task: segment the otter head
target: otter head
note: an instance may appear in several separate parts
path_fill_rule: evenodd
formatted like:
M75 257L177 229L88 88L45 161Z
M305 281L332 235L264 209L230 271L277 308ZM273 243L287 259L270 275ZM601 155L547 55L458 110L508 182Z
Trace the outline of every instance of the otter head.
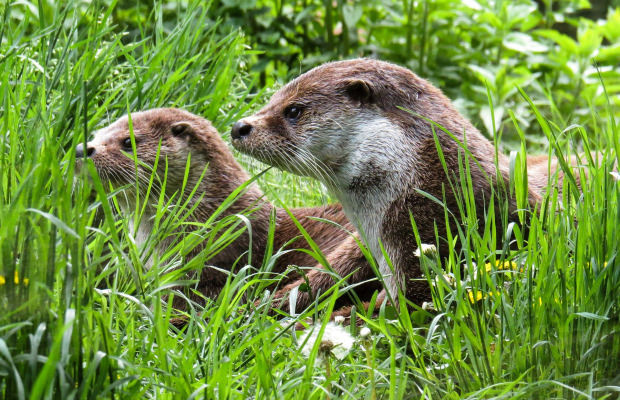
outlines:
M232 128L233 145L238 149L262 161L301 175L308 175L329 183L339 179L352 180L358 175L368 176L368 168L379 169L370 175L382 175L385 169L402 168L403 151L410 152L412 143L424 137L432 137L432 131L426 118L444 120L444 113L455 113L448 99L437 89L405 68L388 63L370 59L358 59L330 63L313 69L294 80L274 94L267 105L254 115L240 120ZM347 185L351 182L339 182L336 186Z
M192 181L197 181L202 173L209 157L209 147L218 145L221 141L217 132L208 121L183 110L175 109L155 109L126 115L109 126L95 132L94 139L87 144L85 149L81 143L76 148L76 158L86 157L92 160L99 176L102 181L117 186L138 184L141 190L146 190L153 174L154 178L151 193L156 194L165 182L167 193L174 193L182 187L185 177L188 157L190 161L187 186L191 187Z

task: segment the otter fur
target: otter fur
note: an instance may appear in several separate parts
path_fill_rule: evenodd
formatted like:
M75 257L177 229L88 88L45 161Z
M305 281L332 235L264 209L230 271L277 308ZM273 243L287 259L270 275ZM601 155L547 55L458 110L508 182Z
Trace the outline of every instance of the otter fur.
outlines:
M417 243L410 217L415 219L421 243L437 243L440 256L448 256L447 229L456 234L458 228L483 231L490 201L502 192L506 200L504 214L500 213L500 202L495 202L497 238L504 238L505 223L518 222L516 199L509 194L509 160L466 119L460 115L447 97L438 89L406 68L373 59L355 59L328 63L315 68L295 79L276 92L260 111L237 122L232 129L233 145L238 149L262 161L297 174L313 177L323 182L342 204L346 215L365 239L379 267L388 295L397 302L399 289L412 301L419 304L430 299L430 290L415 254ZM462 226L458 201L462 194L459 170L469 170L478 226ZM354 249L353 238L348 238L336 253L343 262ZM539 192L530 189L527 200L528 206L535 206L541 199ZM540 190L543 185L540 180L535 180ZM340 260L332 260L335 268ZM383 254L391 260L392 268Z
M137 226L130 226L134 239L139 246L144 246L152 232L158 197L163 189L167 198L180 197L180 203L186 202L193 189L197 189L187 208L192 209L180 231L155 244L155 250L161 254L172 245L198 229L194 223L204 223L237 188L248 180L249 176L234 158L229 148L209 121L184 110L169 108L162 108L133 113L96 132L92 141L76 147L76 157L91 159L102 182L117 187L126 186L124 193L117 195L123 217L129 217L135 209L137 180L143 198L155 165L155 176L143 216ZM256 184L250 184L220 216L250 213L251 233L242 234L227 246L207 260L207 265L200 270L196 289L203 297L214 298L220 293L234 265L259 265L267 249L270 219L275 214L274 252L288 244L289 249L278 257L272 272L278 274L284 273L289 265L312 266L317 262L309 253L292 249L310 249L290 215L283 209L275 207L266 200ZM292 209L291 213L301 224L325 255L332 254L349 235L347 231L354 229L345 216L339 203L324 206ZM353 274L357 281L371 280L374 276L363 254L359 250L347 263L343 263L339 272L342 276ZM355 288L360 297L367 297L378 288L373 282ZM189 260L204 248L204 243L199 243L184 259ZM283 280L284 284L300 277L293 273ZM324 285L325 291L334 283L330 278ZM191 300L200 302L200 297L190 293ZM175 307L183 309L185 304L175 301ZM246 255L251 249L252 259ZM332 221L334 225L320 220ZM151 259L146 264L150 267Z

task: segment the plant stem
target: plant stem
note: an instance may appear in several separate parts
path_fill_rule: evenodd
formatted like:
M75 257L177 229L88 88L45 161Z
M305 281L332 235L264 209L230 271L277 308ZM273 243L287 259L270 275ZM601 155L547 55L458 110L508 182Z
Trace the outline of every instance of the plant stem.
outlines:
M428 1L426 0L423 3L423 14L421 30L421 39L419 55L419 74L424 76L425 51L426 47L427 33L428 9Z
M369 377L371 388L371 400L376 400L377 396L376 393L374 368L374 364L372 356L370 346L371 348L371 340L364 341L364 348L366 355L367 362L369 367Z
M328 352L325 356L326 379L326 388L328 393L327 394L326 398L329 399L331 398L332 387L331 382L331 374L330 359L330 355Z
M331 51L334 48L333 43L334 39L333 38L333 28L332 13L331 0L324 0L325 10L325 26L327 37L328 47Z

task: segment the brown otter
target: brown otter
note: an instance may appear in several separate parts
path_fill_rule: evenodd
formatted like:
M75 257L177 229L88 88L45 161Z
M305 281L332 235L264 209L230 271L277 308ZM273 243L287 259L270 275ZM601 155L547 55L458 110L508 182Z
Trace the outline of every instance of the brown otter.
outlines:
M210 122L189 112L178 109L166 108L133 113L96 132L93 140L85 148L81 144L76 147L76 158L87 157L92 160L102 181L117 186L127 185L125 197L117 196L123 214L129 216L135 207L136 179L140 186L140 195L144 196L155 164L155 177L143 215L137 227L131 227L138 245L145 245L152 232L157 200L162 189L169 198L180 197L180 205L185 202L196 185L198 189L190 201L190 209L194 206L181 228L184 238L197 229L193 222L201 223L207 220L236 189L250 178L233 157L229 149ZM260 263L266 250L271 214L275 213L275 234L273 247L275 252L300 235L300 231L285 210L276 208L265 199L256 185L252 183L225 211L222 216L246 213L250 209L254 210L249 216L251 223L251 237L246 232L206 261L219 269L202 268L196 289L206 297L216 297L226 282L227 274L221 270L231 271L235 265ZM338 203L319 207L292 209L292 213L325 254L333 252L349 235L346 231L332 224L318 220L313 217L332 221L348 230L353 230ZM360 250L338 271L342 277L352 273L356 281L372 279L374 275ZM271 272L283 273L289 265L313 266L317 261L305 251L289 251L281 253ZM161 253L179 240L178 231L153 246ZM363 291L374 292L378 285L374 282L355 289L361 298L368 297ZM184 259L191 259L205 247L200 242ZM310 249L306 240L298 240L288 247ZM251 259L239 260L249 249L251 240ZM183 309L183 302L175 302L175 307ZM304 306L310 302L310 296L300 295L308 302ZM135 150L138 163L130 155ZM325 290L334 284L330 278ZM133 142L130 134L130 123L133 128ZM199 301L197 296L189 295L192 300ZM300 276L293 273L289 280Z
M233 146L260 160L292 172L320 179L343 205L346 214L364 236L382 274L389 295L397 301L397 289L402 289L407 298L418 304L430 299L430 291L414 253L417 246L409 216L415 218L422 243L436 243L435 229L441 237L438 250L442 256L447 255L446 234L448 227L454 235L461 222L458 201L460 186L459 170L468 168L471 177L474 206L478 220L485 217L491 198L504 187L509 188L509 162L503 154L497 154L498 170L495 163L495 148L467 119L461 116L441 91L405 68L385 62L369 59L356 59L325 64L298 77L274 94L267 105L256 114L238 121L232 128ZM516 220L516 199L505 195L508 199L507 222ZM350 237L336 253L345 261L354 247ZM498 238L504 238L499 203L495 202ZM539 194L530 190L527 204L532 205L540 200ZM444 207L421 192L444 202L451 215L447 216ZM476 227L466 228L482 230L485 224L478 222ZM384 255L385 251L393 265L393 272ZM333 260L334 268L339 261Z

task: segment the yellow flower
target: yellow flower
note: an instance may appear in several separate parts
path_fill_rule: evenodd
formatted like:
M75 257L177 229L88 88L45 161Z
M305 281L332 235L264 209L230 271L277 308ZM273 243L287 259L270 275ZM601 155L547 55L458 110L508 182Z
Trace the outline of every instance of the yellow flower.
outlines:
M14 278L13 280L15 285L18 285L20 281L18 272L17 269L14 273ZM0 286L6 284L6 278L4 275L0 275ZM27 278L23 278L22 281L25 286L28 286L29 282L29 279Z
M473 304L489 297L498 296L500 296L500 292L498 291L493 292L493 291L486 293L483 292L478 290L474 291L468 288L467 292L470 302Z
M517 264L513 261L507 261L501 262L500 260L496 260L495 265L497 270L515 270L518 268ZM486 272L491 272L492 270L492 265L491 263L487 263L486 262L485 267Z
M469 299L472 304L477 302L481 300L485 297L482 291L477 291L467 290Z
M608 263L607 261L604 261L603 265L603 269L605 269L607 267ZM590 262L586 262L586 265L589 269L591 266Z

